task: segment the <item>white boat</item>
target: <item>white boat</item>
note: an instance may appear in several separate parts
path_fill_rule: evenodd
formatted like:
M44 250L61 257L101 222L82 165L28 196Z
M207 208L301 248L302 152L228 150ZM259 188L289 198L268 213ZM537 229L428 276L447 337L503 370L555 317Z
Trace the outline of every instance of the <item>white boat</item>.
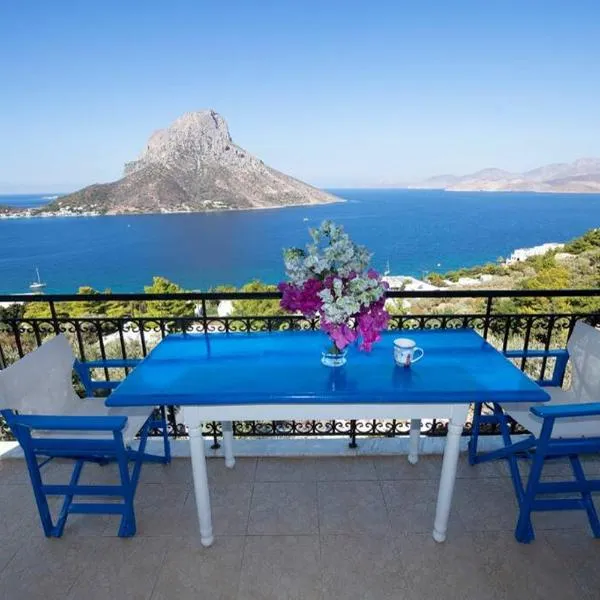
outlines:
M46 283L41 281L41 280L38 268L36 266L36 269L37 281L33 281L30 285L30 289L35 290L39 290L45 287L46 287Z

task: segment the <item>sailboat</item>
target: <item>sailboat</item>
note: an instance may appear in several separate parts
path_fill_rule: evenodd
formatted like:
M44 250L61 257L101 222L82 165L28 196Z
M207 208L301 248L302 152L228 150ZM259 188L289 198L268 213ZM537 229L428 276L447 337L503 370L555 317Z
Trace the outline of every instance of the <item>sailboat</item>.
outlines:
M41 281L41 280L38 268L36 266L36 269L37 281L33 281L30 285L30 289L35 291L40 290L45 287L46 287L46 283Z
M389 259L386 264L386 268L384 272L384 276L389 276L391 272L390 269Z

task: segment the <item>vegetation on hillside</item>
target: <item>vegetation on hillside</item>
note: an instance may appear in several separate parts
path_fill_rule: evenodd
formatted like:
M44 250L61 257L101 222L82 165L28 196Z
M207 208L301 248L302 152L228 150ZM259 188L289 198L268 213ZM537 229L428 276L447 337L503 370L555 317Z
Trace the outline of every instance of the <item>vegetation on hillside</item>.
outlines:
M461 278L472 278L477 279L487 275L492 277L476 286L470 286L474 289L503 289L526 290L557 289L594 289L600 287L600 229L592 229L583 235L569 242L561 249L553 250L541 256L533 256L523 261L506 265L500 258L498 262L452 271L444 274L430 273L427 278L431 284L442 288L448 286L448 282L457 282ZM535 313L580 311L585 312L600 310L600 298L529 298L525 297L496 300L493 306L495 313ZM414 308L419 312L473 312L483 301L472 300L436 301L424 301L415 303Z

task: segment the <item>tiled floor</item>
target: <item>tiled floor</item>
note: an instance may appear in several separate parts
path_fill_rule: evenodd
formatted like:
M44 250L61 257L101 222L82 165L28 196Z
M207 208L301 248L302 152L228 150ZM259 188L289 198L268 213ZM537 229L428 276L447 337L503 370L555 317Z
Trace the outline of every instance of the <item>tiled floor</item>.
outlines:
M431 536L441 458L424 456L414 467L403 456L370 458L238 459L235 470L228 470L219 458L208 461L216 540L209 550L199 546L189 460L177 459L170 466L146 465L137 495L138 534L128 541L115 537L119 521L113 517L71 516L62 540L43 538L23 461L0 461L0 597L8 600L99 599L226 599L285 600L474 599L541 600L600 599L600 540L592 539L584 513L546 513L534 517L537 539L530 545L518 544L513 537L516 514L512 490L503 465L491 464L470 468L462 457L448 537L445 544L436 544ZM112 467L86 467L85 480L110 482L116 476ZM64 481L68 473L66 464L49 464L46 481ZM600 462L589 461L585 469L600 475ZM562 475L560 465L552 465L548 477Z

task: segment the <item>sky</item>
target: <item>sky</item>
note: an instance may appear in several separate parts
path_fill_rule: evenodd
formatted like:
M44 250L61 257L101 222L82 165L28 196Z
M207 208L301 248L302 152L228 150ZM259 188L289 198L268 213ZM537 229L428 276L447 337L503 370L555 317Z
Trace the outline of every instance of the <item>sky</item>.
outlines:
M600 155L600 2L596 0L360 0L168 0L103 0L99 3L85 0L2 0L0 7L0 193L70 191L92 183L119 179L124 163L138 156L152 131L166 126L186 111L213 108L227 120L234 141L275 168L321 187L355 187L400 184L443 173L465 174L488 166L520 171L548 163Z

